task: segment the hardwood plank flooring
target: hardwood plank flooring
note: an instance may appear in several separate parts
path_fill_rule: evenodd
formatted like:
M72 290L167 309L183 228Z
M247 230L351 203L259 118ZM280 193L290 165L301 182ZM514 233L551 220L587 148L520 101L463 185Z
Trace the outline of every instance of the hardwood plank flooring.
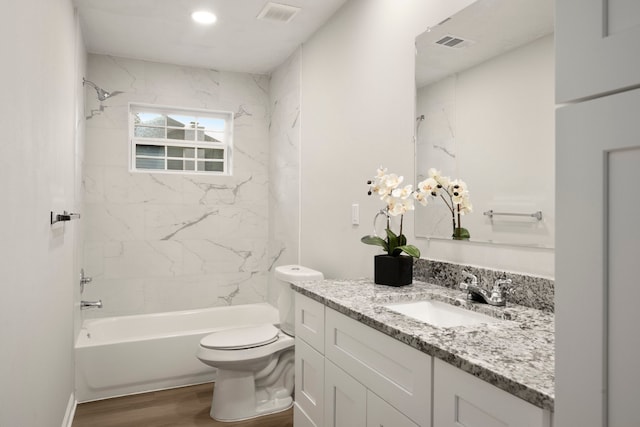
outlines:
M219 422L210 418L209 414L212 395L213 383L198 385L135 395L79 404L76 410L72 427L223 427L293 427L293 409L255 419L238 422Z

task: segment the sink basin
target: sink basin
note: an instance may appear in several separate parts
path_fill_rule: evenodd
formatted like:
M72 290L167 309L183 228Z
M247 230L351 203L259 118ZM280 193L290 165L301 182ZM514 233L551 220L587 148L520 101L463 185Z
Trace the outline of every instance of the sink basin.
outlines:
M416 319L437 327L471 326L474 325L499 322L499 319L480 313L475 312L451 305L440 301L429 300L407 302L386 304L382 305L388 309Z

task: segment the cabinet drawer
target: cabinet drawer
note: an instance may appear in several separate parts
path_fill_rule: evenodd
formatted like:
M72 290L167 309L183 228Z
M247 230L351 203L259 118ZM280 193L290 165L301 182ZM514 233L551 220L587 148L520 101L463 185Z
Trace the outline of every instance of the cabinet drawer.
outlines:
M322 354L324 354L324 337L325 309L324 305L296 292L295 297L295 330L296 336L301 338Z
M326 308L326 332L325 353L327 358L343 369L373 392L420 425L426 426L430 425L431 405L431 379L432 357L333 310Z
M319 353L298 336L295 340L295 397L296 403L313 422L317 426L323 426L324 396L324 356Z
M367 427L418 427L418 425L413 422L408 418L382 399L370 391L367 391Z
M537 407L438 359L436 359L434 365L434 426L443 427L458 427L462 425L469 427L549 427L551 422L551 416L550 412Z

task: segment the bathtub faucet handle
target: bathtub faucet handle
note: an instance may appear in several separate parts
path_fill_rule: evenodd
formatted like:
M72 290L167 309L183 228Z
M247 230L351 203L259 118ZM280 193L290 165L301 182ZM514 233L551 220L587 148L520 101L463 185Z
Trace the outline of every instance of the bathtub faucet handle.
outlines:
M81 294L84 290L84 286L92 281L92 277L86 276L83 268L81 268L80 279Z

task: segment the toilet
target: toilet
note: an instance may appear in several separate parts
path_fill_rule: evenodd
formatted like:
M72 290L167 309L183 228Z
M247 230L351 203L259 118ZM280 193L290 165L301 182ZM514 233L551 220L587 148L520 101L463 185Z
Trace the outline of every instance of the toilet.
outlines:
M280 286L280 295L278 301L280 320L278 325L267 324L224 330L205 336L200 342L197 358L204 363L218 369L210 414L213 419L220 421L238 421L287 410L293 405L294 369L294 323L295 311L293 293L290 287L291 283L306 281L323 280L323 273L296 264L276 267L274 275Z

